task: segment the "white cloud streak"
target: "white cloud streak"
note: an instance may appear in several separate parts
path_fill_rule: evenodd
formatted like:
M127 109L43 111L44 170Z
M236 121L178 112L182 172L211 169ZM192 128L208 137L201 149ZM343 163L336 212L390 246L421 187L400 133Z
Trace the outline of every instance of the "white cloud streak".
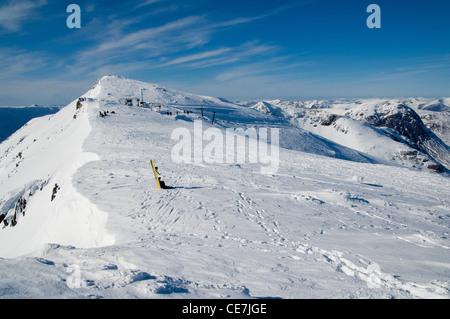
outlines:
M132 16L132 23L124 22L121 16L108 17L108 21L103 24L113 26L101 32L84 32L87 41L93 41L94 44L84 48L72 56L69 60L72 60L69 67L74 73L91 72L117 65L122 69L133 70L132 65L146 61L147 69L167 67L205 68L237 62L244 62L249 58L275 52L276 46L258 44L254 41L234 47L215 47L207 44L211 43L216 33L274 15L298 5L308 3L312 0L307 0L279 7L259 15L247 17L237 17L227 20L212 22L207 19L208 15L197 15L180 18L161 25L129 32L125 30L132 29L132 25L139 23L141 17L145 17L146 13L140 13ZM149 0L141 3L141 7L162 3L168 4L163 0ZM164 10L165 5L154 8L160 10ZM102 25L101 18L98 18L97 25ZM105 35L100 38L99 34Z
M81 53L80 58L89 60L93 57L101 55L104 57L112 58L117 55L121 56L133 54L141 50L154 50L149 52L151 56L165 51L171 46L199 41L197 37L201 37L201 34L195 34L195 37L190 36L186 30L202 21L202 17L194 16L184 18L170 22L160 26L136 31L126 34L116 30L115 35L106 41L100 43L91 49ZM186 36L180 39L180 33Z
M35 52L26 52L26 51L9 48L2 48L2 50L0 53L0 63L1 77L2 79L14 77L19 77L25 74L39 69L43 67L47 64L48 60L45 53Z
M241 61L242 62L249 58L259 55L271 53L276 51L277 47L268 45L257 44L256 42L249 42L237 47L222 48L217 50L209 51L188 56L180 57L161 66L175 65L192 68L205 68L220 65L228 64Z
M193 61L200 60L213 57L230 51L232 49L228 48L222 48L224 49L219 49L200 53L182 57L177 58L173 60L162 65L163 66L167 66L171 65L180 64Z
M20 31L24 22L28 20L35 12L35 10L47 4L47 0L29 1L9 1L0 8L0 26L10 32L15 32Z

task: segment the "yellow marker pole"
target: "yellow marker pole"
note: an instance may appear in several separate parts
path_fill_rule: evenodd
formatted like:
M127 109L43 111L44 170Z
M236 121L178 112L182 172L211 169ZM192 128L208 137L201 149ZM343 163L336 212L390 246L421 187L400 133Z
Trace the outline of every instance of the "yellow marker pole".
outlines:
M161 189L160 182L159 184L158 174L157 174L153 160L150 161L152 168L155 178L158 190L159 189Z

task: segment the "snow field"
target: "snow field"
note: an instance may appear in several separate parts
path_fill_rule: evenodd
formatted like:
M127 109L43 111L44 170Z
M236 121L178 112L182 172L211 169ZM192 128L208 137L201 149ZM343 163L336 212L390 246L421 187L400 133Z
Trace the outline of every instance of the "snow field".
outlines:
M86 96L90 98L83 106L87 121L82 123L83 134L70 134L74 139L70 144L62 143L61 148L71 145L70 152L42 192L42 204L31 198L29 210L14 228L1 229L2 242L10 242L11 235L29 220L39 225L37 207L51 207L61 215L54 227L70 222L90 221L77 230L88 243L73 235L65 241L64 235L69 233L66 227L36 232L36 243L55 240L15 259L0 259L4 271L0 278L0 294L4 297L130 298L248 298L265 297L288 298L449 298L449 250L448 232L450 203L444 191L449 188L448 178L434 173L381 164L355 151L336 144L254 110L203 97L188 96L165 89L115 77L106 77ZM205 128L209 127L211 110L216 110L217 122L215 127L224 130L229 127L280 127L280 168L273 174L261 174L259 163L210 164L204 163L175 163L171 157L173 130L182 127L193 130L193 120L199 119L199 105L206 105ZM144 85L144 98L166 103L162 109L121 106L120 98L138 93ZM164 181L175 188L168 190L157 190L149 162L155 160ZM166 109L183 111L187 102L195 114L181 118L165 116ZM79 266L79 288L68 287L71 265ZM54 202L49 201L53 184L62 181ZM78 125L83 116L71 119L75 106L65 116ZM97 117L98 111L115 111L107 117ZM36 172L32 179L41 180L43 175ZM28 157L24 149L23 167ZM31 168L22 174L32 174Z

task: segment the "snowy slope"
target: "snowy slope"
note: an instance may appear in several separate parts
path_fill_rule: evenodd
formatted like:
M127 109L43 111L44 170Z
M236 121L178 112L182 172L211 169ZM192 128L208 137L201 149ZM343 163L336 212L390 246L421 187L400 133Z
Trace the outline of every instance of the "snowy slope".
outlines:
M188 106L231 105L217 98L196 95L178 91L168 88L163 87L157 84L151 84L135 80L131 80L118 76L106 76L99 80L98 85L101 83L101 92L95 97L106 102L118 103L123 101L128 98L135 99L140 98L141 87L143 90L143 95L144 101L150 102L154 104Z
M393 138L401 141L403 138L403 142L414 149L428 155L438 163L448 169L450 169L450 147L443 143L430 129L425 126L420 117L414 110L401 101L385 101L382 103L377 103L374 105L360 107L353 109L347 113L354 118L359 118L363 121L377 128L382 130L384 134L390 135L394 132Z
M251 298L260 297L307 298L450 298L449 221L450 202L445 192L450 186L449 178L442 174L382 164L354 150L339 145L292 125L288 118L284 119L217 99L190 95L168 89L161 96L159 86L117 77L104 77L84 97L81 108L77 110L75 101L53 116L34 120L0 145L1 210L10 222L18 198L27 198L25 216L18 214L17 226L0 229L0 254L1 260L0 297L139 298ZM200 121L200 107L204 108L203 130L214 127L223 133L229 127L280 128L279 170L269 174L261 173L262 163L177 163L172 158L172 150L176 142L170 136L179 128L193 132L196 119ZM175 188L168 190L157 190L149 162L154 159L164 180ZM123 98L138 97L142 86L147 107L124 106ZM60 187L53 202L50 195L56 182Z
M396 99L356 99L354 100L305 101L266 101L274 107L280 108L293 124L345 146L364 153L382 162L401 165L419 169L427 168L441 172L450 169L450 148L447 144L449 128L448 123L448 107L445 103L448 99L435 100L413 99L400 100Z
M404 103L415 110L420 116L425 125L435 133L445 144L450 145L450 98L433 99L415 98L411 98L404 101Z
M65 244L74 243L83 247L97 246L102 243L111 243L110 239L98 230L103 230L106 214L99 211L73 189L71 178L75 171L87 162L98 159L98 154L82 152L82 145L90 130L89 117L93 113L83 108L76 111L75 101L56 114L34 119L0 145L1 160L0 173L0 201L3 225L8 224L0 233L0 241L8 244L2 245L1 256L16 256L36 249L49 242L57 242ZM50 200L56 183L60 188L54 200ZM27 202L22 209L18 200ZM93 103L90 108L95 109Z

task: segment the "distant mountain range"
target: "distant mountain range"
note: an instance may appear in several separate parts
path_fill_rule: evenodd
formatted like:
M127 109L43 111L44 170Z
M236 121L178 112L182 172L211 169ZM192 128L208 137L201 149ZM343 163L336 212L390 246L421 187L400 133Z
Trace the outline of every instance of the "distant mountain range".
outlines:
M0 143L6 139L17 130L27 123L30 120L34 118L44 116L49 114L53 114L60 110L61 106L32 106L16 107L0 106Z
M450 98L435 99L410 98L408 99L366 99L294 101L270 100L247 103L250 107L274 117L285 118L296 126L328 139L336 143L364 153L373 158L385 162L396 163L416 168L427 168L441 172L450 170L450 149L448 145L450 141Z

